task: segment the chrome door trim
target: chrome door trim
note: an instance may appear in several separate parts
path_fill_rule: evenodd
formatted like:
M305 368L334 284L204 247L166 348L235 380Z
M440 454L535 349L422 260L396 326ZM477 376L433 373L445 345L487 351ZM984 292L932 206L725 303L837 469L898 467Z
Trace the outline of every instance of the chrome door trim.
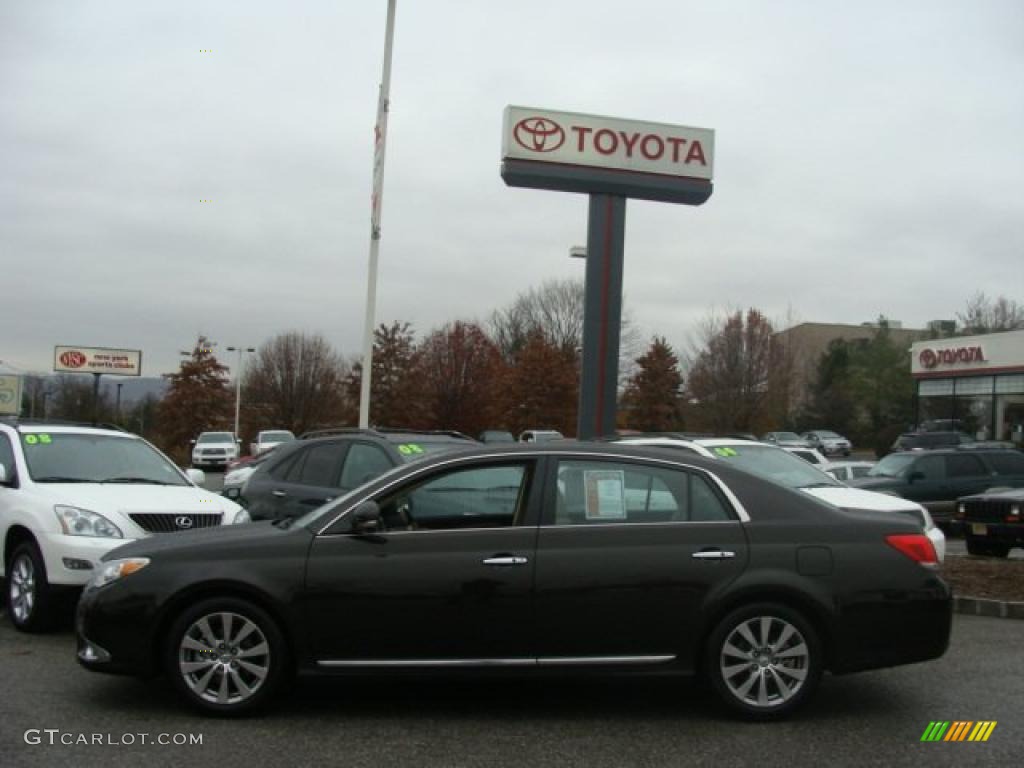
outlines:
M524 565L529 562L528 558L520 556L502 556L500 557L491 557L483 559L481 562L486 565L503 566L511 566Z
M411 668L422 667L445 668L488 667L498 666L505 667L536 667L598 665L637 665L666 663L676 659L676 655L654 655L650 656L610 656L576 657L508 658L446 659L383 659L361 660L318 660L316 665L326 668L344 669L371 668Z

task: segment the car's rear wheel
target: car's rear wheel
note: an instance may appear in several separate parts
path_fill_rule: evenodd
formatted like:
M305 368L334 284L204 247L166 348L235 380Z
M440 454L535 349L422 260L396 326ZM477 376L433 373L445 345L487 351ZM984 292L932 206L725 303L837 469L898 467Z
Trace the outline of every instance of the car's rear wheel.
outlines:
M174 685L189 703L205 712L226 715L247 713L266 705L290 673L288 650L282 633L273 618L255 604L236 598L211 598L189 607L173 623L164 653L165 668Z
M44 560L35 542L26 540L15 548L6 564L5 585L7 612L15 628L21 631L35 633L52 629L56 621L58 608L58 596L48 582Z
M779 603L758 603L739 608L724 618L711 633L706 648L705 672L719 698L735 712L751 719L771 719L785 716L803 704L812 693L820 678L823 666L820 640L812 625L797 611Z

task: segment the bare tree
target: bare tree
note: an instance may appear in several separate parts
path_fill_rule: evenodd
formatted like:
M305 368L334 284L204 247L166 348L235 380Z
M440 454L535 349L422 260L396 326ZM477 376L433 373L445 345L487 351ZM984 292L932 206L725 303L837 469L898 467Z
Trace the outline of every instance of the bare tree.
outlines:
M286 428L298 434L316 426L340 422L345 408L345 379L348 374L347 364L322 335L301 333L294 331L280 334L262 345L258 351L255 363L249 367L244 378L243 410L247 413L246 422L251 432L266 428Z
M752 431L763 426L766 420L766 406L770 401L773 368L779 356L778 348L773 342L772 324L757 309L749 309L745 314L739 310L723 318L710 315L702 325L701 333L703 344L696 354L688 379L688 394L695 402L695 410L704 426L720 432L737 431Z
M533 334L540 333L547 343L578 359L581 353L583 338L585 285L582 279L551 279L521 294L508 306L492 313L489 323L490 334L506 362L512 363ZM622 386L633 371L636 358L642 345L641 337L628 311L624 308L620 333L619 378Z
M1024 329L1024 306L1001 295L992 300L983 292L977 291L967 302L964 312L956 314L964 335L972 335Z

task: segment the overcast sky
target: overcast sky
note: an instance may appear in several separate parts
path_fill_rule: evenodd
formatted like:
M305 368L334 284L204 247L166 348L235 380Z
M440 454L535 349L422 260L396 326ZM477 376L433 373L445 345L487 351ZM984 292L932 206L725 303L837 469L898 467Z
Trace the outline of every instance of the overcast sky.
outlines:
M421 334L454 319L481 319L547 278L582 276L583 263L568 257L569 248L586 240L585 196L510 188L499 177L502 109L513 104L705 127L715 130L715 194L700 208L631 200L626 208L626 307L646 338L657 332L682 347L698 321L716 309L754 306L776 320L859 323L882 314L911 326L956 315L974 290L1024 300L1024 4L1018 0L737 2L554 0L398 0L384 196L378 322L410 321ZM144 376L170 371L201 332L224 346L256 346L282 330L322 331L345 356L359 353L365 307L373 133L384 38L386 0L146 0L3 0L0 9L0 361L17 371L50 371L54 344L142 348Z

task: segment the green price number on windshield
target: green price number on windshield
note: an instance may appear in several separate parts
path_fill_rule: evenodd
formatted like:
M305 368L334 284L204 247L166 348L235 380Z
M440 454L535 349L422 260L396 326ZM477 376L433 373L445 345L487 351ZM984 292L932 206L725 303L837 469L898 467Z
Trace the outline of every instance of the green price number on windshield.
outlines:
M728 447L718 447L713 450L717 455L725 458L734 457L738 455L738 453L735 449Z
M421 446L414 444L403 444L398 446L398 449L401 454L406 456L410 455L423 454L424 452Z
M48 434L41 434L37 435L33 434L25 435L24 440L25 444L33 446L39 444L48 445L52 443L52 437Z

